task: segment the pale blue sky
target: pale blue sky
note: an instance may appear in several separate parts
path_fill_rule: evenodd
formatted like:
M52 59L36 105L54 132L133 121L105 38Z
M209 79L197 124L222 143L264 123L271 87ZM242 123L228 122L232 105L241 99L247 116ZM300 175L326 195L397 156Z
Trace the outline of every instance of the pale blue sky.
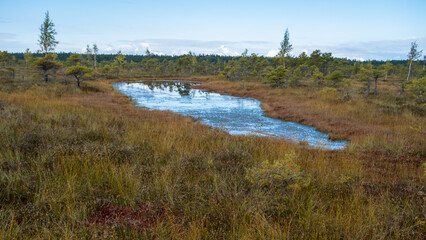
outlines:
M289 28L291 42L294 46L293 55L297 55L304 51L311 52L316 49L333 53L334 56L358 59L405 59L412 41L417 40L420 49L426 49L426 0L360 0L322 1L318 0L268 1L234 0L174 1L168 0L146 1L126 0L122 1L94 0L43 0L39 1L23 0L0 0L0 49L18 53L28 48L34 53L38 48L39 27L43 20L45 11L49 11L56 28L58 42L57 51L81 52L87 44L97 43L102 53L113 53L121 50L125 53L143 54L148 46L151 51L161 54L181 54L189 51L210 54L238 55L246 48L252 53L263 55L272 55L277 51L285 29Z

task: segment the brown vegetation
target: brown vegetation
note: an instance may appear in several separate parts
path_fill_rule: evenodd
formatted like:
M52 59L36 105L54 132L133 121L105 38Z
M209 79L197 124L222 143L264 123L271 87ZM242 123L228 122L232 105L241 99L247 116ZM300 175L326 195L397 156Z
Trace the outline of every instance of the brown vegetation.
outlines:
M424 239L424 169L419 164L424 161L421 146L424 142L423 136L408 127L415 119L423 121L421 117L406 112L380 115L381 122L368 125L368 119L359 122L360 127L382 126L377 132L390 126L386 121L395 120L398 125L391 129L397 136L413 138L407 148L408 153L390 137L382 145L399 156L381 152L377 142L371 141L371 149L365 148L367 139L374 139L375 135L363 135L355 129L349 149L341 151L327 151L309 148L274 138L250 136L233 136L197 123L194 119L167 112L153 111L134 107L129 99L114 91L106 80L83 82L80 89L73 85L52 82L40 86L30 82L10 82L1 86L0 99L0 159L0 238L109 238L118 239L129 238L220 239L291 238L354 239L399 238ZM294 114L304 115L311 104L325 104L318 115L328 113L331 119L344 116L347 103L337 103L337 113L330 102L313 92L309 94L299 89L269 89L261 85L247 83L244 91L235 83L222 82L217 90L247 96L265 96L270 90L271 100L290 101L304 109ZM246 169L255 167L265 161L275 162L284 159L290 151L295 153L295 162L300 168L302 179L288 187L274 186L259 187L246 179ZM218 83L208 82L206 86L218 86ZM365 107L362 103L355 102L355 107ZM280 98L279 94L291 95Z
M391 89L392 93L387 93L385 88L383 94L374 98L365 98L361 95L354 93L349 100L344 100L340 93L333 91L329 92L313 88L300 87L296 88L270 88L267 84L257 83L247 83L243 87L239 82L219 81L209 81L195 87L211 91L245 97L252 97L262 101L262 107L269 116L285 120L294 121L313 126L324 132L332 132L332 139L349 139L352 143L351 147L356 147L363 151L370 151L386 153L396 157L401 155L426 157L425 147L426 141L424 137L426 123L422 107L410 109L409 105L399 107L390 96L395 89Z

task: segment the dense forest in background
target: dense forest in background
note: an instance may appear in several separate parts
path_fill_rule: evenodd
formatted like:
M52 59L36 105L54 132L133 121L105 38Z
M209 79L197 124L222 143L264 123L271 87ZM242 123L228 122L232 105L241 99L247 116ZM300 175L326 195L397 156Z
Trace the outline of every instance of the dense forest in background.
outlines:
M409 70L409 61L396 60L388 61L357 61L344 58L336 58L329 53L316 50L309 54L303 53L298 56L288 56L284 57L285 67L282 66L282 57L265 57L254 54L248 55L246 50L241 56L197 55L191 53L179 56L155 55L147 51L145 55L123 55L120 51L116 54L95 54L88 45L87 54L69 53L53 53L47 54L26 52L22 53L8 53L4 51L0 53L0 78L14 80L43 79L48 82L49 78L65 81L77 79L79 85L81 80L91 80L99 78L106 78L110 79L119 78L170 77L215 76L219 78L234 81L257 81L270 83L271 87L286 87L309 86L333 88L344 93L346 99L351 92L359 90L367 95L378 93L378 82L383 81L400 89L398 96L402 97L408 88L408 96L420 103L424 103L425 99L424 87L425 65L424 60L412 61L412 67L409 78L406 77Z
M124 54L128 61L139 62L143 61L145 59L156 58L161 62L166 59L170 61L180 59L181 55L153 55L128 54ZM227 62L231 60L236 57L232 56L216 55L210 55L201 54L195 55L198 61L203 61L205 60L212 63L215 63L219 61L223 62ZM394 65L406 64L408 62L405 60L390 60L386 61L382 60L356 61L358 60L347 59L348 64L352 65L356 62L362 63L365 62L371 62L373 66L379 66L385 64L389 62ZM113 54L97 54L97 60L101 62L104 61L109 61L113 60L117 57L117 53ZM84 54L73 52L57 52L57 59L60 61L66 61L71 55L76 54ZM13 53L8 53L12 56L17 60L25 60L25 52L17 52ZM45 55L41 53L32 53L33 57L42 57ZM271 62L273 62L273 57L264 57ZM344 58L333 58L337 60L341 60ZM238 55L236 58L241 58Z

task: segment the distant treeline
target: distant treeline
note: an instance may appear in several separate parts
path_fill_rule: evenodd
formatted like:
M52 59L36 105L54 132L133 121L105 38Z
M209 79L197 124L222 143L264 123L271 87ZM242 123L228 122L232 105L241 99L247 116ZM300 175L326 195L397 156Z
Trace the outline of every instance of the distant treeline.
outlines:
M65 78L73 75L79 86L82 79L111 78L171 77L214 76L220 79L245 82L252 81L267 82L273 87L291 87L310 86L334 88L345 93L345 98L349 100L349 95L353 90L354 83L362 84L361 89L367 96L371 93L378 94L378 81L382 80L400 87L399 93L400 97L408 89L420 104L425 102L424 84L426 72L424 60L417 60L422 53L416 50L417 45L413 44L411 52L417 54L407 60L377 61L358 61L333 57L332 53L316 50L309 54L304 52L296 56L282 54L275 57L267 57L254 54L247 54L247 50L239 56L201 55L190 53L178 56L162 55L155 55L148 51L143 55L125 55L120 52L116 54L99 54L89 48L85 54L73 53L32 53L27 50L25 53L9 53L5 51L0 52L0 79L31 78L42 78L47 82L51 78Z
M153 59L153 58L157 59L161 62L165 60L174 61L178 60L182 56L174 55L149 55L127 54L123 54L128 62L132 61L136 63L141 62L145 59ZM197 61L202 61L206 60L208 62L213 63L217 63L218 61L223 62L227 62L235 57L231 56L211 55L206 55L196 55ZM97 54L97 61L101 62L104 61L113 61L119 54ZM57 55L57 60L62 61L66 61L70 56L74 54L85 55L84 53L58 52ZM9 53L14 57L19 60L24 60L24 53ZM44 57L44 53L33 53L32 55L35 57Z
M127 54L123 54L126 58L127 61L132 61L136 63L141 62L145 59L157 59L161 62L167 59L169 61L174 61L178 60L182 56L176 55L149 55ZM234 58L238 59L242 56L236 56L210 55L200 54L195 56L198 62L201 62L205 60L210 63L216 64L218 62L226 63ZM367 62L371 62L372 65L377 67L389 62L394 65L407 64L407 60L391 60L387 61L381 60L368 60L363 61L347 59L347 63L350 65L354 65L356 61L360 63ZM100 62L105 61L112 61L116 58L118 54L98 54L96 59ZM70 56L74 54L85 55L85 54L69 52L57 52L57 59L60 61L66 61ZM9 53L17 59L20 60L24 60L24 52L19 53ZM42 53L33 53L33 57L42 57L45 55ZM271 63L273 62L273 57L264 57ZM340 60L344 58L335 58L333 59Z

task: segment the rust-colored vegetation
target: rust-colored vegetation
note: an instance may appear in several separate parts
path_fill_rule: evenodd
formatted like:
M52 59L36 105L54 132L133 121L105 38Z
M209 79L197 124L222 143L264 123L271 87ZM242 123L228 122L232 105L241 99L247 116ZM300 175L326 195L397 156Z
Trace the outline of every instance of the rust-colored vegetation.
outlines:
M133 107L129 99L114 91L108 81L99 80L84 83L80 88L68 84L52 83L39 86L29 82L6 83L0 95L0 158L1 162L0 197L1 236L5 238L35 237L42 238L54 237L81 238L88 237L129 238L223 238L230 236L237 238L286 238L383 238L396 237L422 239L424 231L424 176L422 164L424 160L424 137L414 126L424 126L424 118L415 114L382 112L377 104L367 103L360 99L339 103L326 99L317 92L297 88L283 89L271 89L258 83L246 83L244 90L238 83L218 82L207 82L200 87L225 93L259 98L265 102L265 108L270 115L316 125L316 118L321 129L330 130L339 137L347 137L352 141L348 149L341 151L328 151L315 149L273 138L250 136L233 136L197 123L194 119L167 112L154 111ZM255 174L262 164L273 164L285 160L291 152L298 171L297 178L290 177L285 186L253 184L247 174ZM387 128L389 133L381 143L379 137ZM380 121L371 122L375 115ZM355 111L357 107L366 111ZM352 133L343 134L347 130Z

